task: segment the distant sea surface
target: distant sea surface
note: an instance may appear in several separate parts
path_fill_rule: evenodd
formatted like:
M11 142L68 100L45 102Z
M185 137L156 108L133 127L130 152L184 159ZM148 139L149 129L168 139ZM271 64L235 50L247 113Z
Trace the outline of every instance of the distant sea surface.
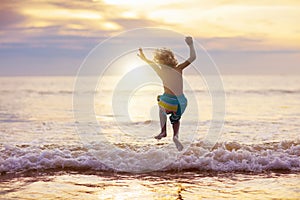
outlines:
M73 103L74 95L85 95L74 92L75 77L0 77L0 199L152 199L300 199L300 76L283 75L254 76L226 75L222 77L226 96L226 114L223 128L215 146L211 149L205 149L202 144L212 120L212 108L211 95L204 81L199 83L194 76L185 76L194 89L186 87L184 92L189 100L196 96L197 104L189 103L181 121L180 138L185 148L183 152L178 153L172 141L172 128L168 121L168 136L158 142L152 137L159 133L156 96L163 92L160 86L146 86L135 91L117 91L124 94L131 93L127 108L121 108L128 111L130 119L120 116L112 100L116 84L120 77L114 76L103 77L94 91L94 112L100 129L86 133L90 139L92 134L95 140L88 144L84 143L85 133L78 132L79 121L74 116ZM135 167L146 168L154 163L157 170L133 173ZM98 138L104 138L111 145L106 147ZM164 159L164 163L155 162L155 157ZM191 114L197 110L197 115Z

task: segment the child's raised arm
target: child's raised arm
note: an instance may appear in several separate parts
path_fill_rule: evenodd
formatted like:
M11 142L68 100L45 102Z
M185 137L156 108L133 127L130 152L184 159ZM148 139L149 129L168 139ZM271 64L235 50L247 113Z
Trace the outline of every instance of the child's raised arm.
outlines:
M139 57L147 63L154 69L157 74L159 74L160 70L160 68L156 63L151 60L147 59L143 52L142 48L139 48L139 53L141 54L137 54Z
M192 37L187 37L186 36L185 41L189 47L190 51L190 56L186 61L182 63L177 66L178 69L182 70L192 63L196 58L196 55L193 43L193 41Z

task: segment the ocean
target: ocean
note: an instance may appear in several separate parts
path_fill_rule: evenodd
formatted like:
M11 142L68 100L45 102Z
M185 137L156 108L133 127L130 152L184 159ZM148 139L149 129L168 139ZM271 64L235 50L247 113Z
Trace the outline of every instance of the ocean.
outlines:
M117 84L121 77L108 75L100 79L96 88L85 93L74 91L75 77L0 77L0 199L216 199L300 199L300 75L223 75L222 80L226 97L224 101L225 114L221 120L222 128L212 147L208 149L205 142L214 117L213 111L214 107L213 96L205 81L200 81L193 75L185 75L186 84L184 92L189 102L186 110L182 117L179 138L185 148L179 153L172 141L172 128L168 121L168 136L159 141L153 138L160 130L156 97L163 92L161 86L156 84L142 85L134 90L129 90ZM87 105L96 123L82 120L86 115L73 106L76 98L93 95L93 105Z

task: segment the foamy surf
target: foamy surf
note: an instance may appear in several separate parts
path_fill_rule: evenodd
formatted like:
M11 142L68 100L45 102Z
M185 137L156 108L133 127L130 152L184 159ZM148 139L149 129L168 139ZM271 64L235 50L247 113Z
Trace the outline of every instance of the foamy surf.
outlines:
M150 162L155 163L156 167L156 171L190 170L205 171L214 171L231 172L235 171L252 172L260 172L273 170L296 171L300 171L300 142L288 141L268 143L249 145L232 142L219 143L211 150L202 148L203 144L200 142L192 144L184 153L178 156L176 160L168 160L170 155L175 153L163 151L162 145L145 146L145 147L124 144L117 150L104 149L105 147L99 148L99 144L93 144L87 148L79 146L69 146L47 145L36 146L30 145L2 145L0 152L0 173L10 173L33 170L59 170L70 169L80 171L85 170L134 172L137 167L146 169ZM158 162L160 156L163 156L165 163ZM96 155L100 153L103 159L99 159L100 157ZM166 166L169 161L170 164Z

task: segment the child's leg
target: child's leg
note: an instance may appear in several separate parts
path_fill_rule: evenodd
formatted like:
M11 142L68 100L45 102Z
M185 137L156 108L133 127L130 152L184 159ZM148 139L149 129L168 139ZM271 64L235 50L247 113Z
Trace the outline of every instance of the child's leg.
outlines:
M174 134L173 136L173 140L176 146L176 147L178 150L179 151L183 150L183 146L178 139L179 129L180 125L180 121L178 119L178 121L173 123L172 125Z
M170 120L172 124L173 129L173 133L174 133L173 137L178 137L179 132L180 122L181 116L179 115L174 114L176 113L172 113L171 117L170 115Z
M155 139L160 139L167 136L166 126L167 116L166 112L163 108L159 107L159 114L161 129L161 133L159 135L155 136Z
M161 128L161 132L167 133L166 132L166 126L167 116L166 112L163 108L159 107L159 115Z
M180 121L176 121L178 122L174 122L172 125L173 129L173 135L174 133L173 137L178 137L179 130L180 126Z
M170 117L171 122L172 124L174 136L173 134L173 140L175 144L177 149L179 150L177 151L181 151L183 148L183 146L178 139L179 130L180 126L180 118L182 117L174 114L173 113Z

